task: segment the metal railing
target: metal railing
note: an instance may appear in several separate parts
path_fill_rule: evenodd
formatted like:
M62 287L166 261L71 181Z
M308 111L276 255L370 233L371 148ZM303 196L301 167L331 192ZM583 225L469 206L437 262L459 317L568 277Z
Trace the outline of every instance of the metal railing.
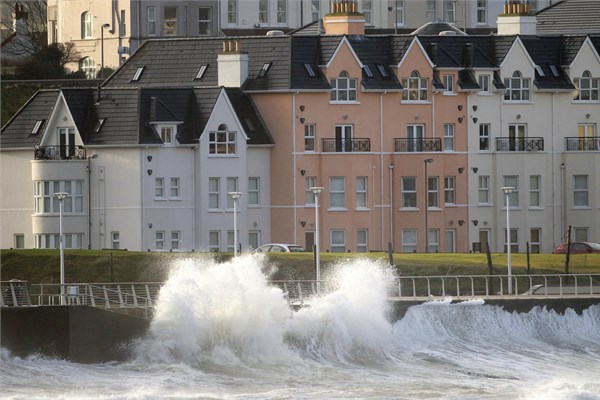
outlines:
M566 137L566 151L600 151L600 137L589 137L585 138L581 137Z
M394 138L394 152L437 152L442 151L442 142L440 138L421 139L415 138Z
M370 139L366 138L345 138L341 139L331 138L322 138L322 152L370 152Z
M34 160L82 160L86 159L86 149L82 146L36 146L34 150Z
M528 151L544 151L544 141L542 137L514 138L500 137L502 138L496 138L496 145L497 151L509 151L513 152Z
M9 281L0 281L0 306L31 306L31 299L26 281L14 280Z

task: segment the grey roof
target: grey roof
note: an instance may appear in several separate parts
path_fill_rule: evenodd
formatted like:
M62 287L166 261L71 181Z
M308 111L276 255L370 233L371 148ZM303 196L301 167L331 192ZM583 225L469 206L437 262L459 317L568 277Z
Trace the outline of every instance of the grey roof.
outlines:
M466 67L473 68L496 68L497 66L494 60L494 38L490 36L419 36L418 40L421 42L428 55L432 61L437 67L454 68Z
M561 63L561 58L562 38L558 36L538 37L540 36L521 36L521 39L528 53L537 67L536 68L534 83L538 89L542 90L546 89L567 90L573 90L574 86L568 76L563 70Z
M255 105L248 95L247 95L238 89L231 88L225 90L226 93L233 107L235 112L245 131L248 136L248 144L273 144L274 142L272 137Z
M456 36L451 36L453 37L466 35L466 33L461 30L454 25L440 20L435 20L427 23L412 32L411 35L439 35L443 32L451 32Z
M551 6L539 11L536 16L537 18L537 24L536 28L538 34L583 34L600 33L600 1L596 0L564 0Z
M2 129L0 135L0 144L2 149L33 147L39 144L52 112L60 90L41 90L36 93L7 123ZM31 134L37 120L43 121L36 135Z

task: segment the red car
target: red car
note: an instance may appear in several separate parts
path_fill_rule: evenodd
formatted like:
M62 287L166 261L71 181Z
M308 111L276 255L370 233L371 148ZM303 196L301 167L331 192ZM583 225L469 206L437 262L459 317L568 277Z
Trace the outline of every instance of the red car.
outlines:
M570 247L570 253L573 254L599 253L600 253L600 244L592 242L571 242ZM555 247L552 253L555 254L565 254L566 252L567 246L566 242Z

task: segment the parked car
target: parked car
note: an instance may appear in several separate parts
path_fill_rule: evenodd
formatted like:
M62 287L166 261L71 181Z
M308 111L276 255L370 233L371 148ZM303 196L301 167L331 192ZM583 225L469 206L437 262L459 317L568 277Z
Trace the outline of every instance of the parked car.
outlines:
M570 253L573 254L599 253L600 253L600 244L593 242L571 242L570 247ZM563 243L555 247L552 253L555 254L565 254L567 249L567 244Z
M254 252L266 253L267 252L303 252L306 250L302 246L295 244L284 244L277 243L273 244L266 244L259 247L254 250Z

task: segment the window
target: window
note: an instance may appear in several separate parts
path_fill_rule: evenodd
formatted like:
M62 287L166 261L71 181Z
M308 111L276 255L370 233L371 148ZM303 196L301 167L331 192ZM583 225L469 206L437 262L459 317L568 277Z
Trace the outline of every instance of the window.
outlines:
M34 192L35 214L44 214L59 213L60 209L60 201L55 197L55 193L63 192L67 194L63 201L63 213L82 213L84 201L83 194L83 180L70 180L66 181L34 181Z
M30 133L30 135L36 135L39 133L41 126L45 120L43 119L39 120L36 120L35 124Z
M180 238L181 234L180 231L171 231L171 249L174 250L178 250L180 247Z
M238 5L237 0L228 0L228 23L231 24L237 24L238 14Z
M333 102L357 102L357 79L353 78L349 78L347 71L342 71L338 77L330 80L331 87L332 87L330 100Z
M478 176L478 204L490 204L490 176Z
M84 57L79 63L79 69L85 74L87 79L95 79L96 75L96 68L95 61L93 58L89 57Z
M356 207L359 209L363 209L367 208L367 177L356 177Z
M165 6L163 12L164 12L163 17L163 36L177 36L177 7L169 6Z
M330 235L330 248L331 252L338 253L346 253L345 234L345 230L331 230Z
M59 144L59 153L61 159L73 158L75 155L75 130L72 128L58 128Z
M210 36L212 33L212 7L199 7L198 11L199 11L198 23L199 33L200 36Z
M484 151L489 151L490 137L490 124L486 123L481 123L483 124L479 124L479 150Z
M248 179L248 205L259 205L260 199L260 178L256 177L251 177L249 178Z
M155 249L158 250L164 250L164 241L165 235L164 231L156 231L155 234Z
M389 77L389 73L386 67L387 66L385 66L381 64L377 64L377 67L380 73L383 78L387 78Z
M447 204L455 204L455 177L453 176L448 176L444 178L444 203Z
M285 24L287 21L287 0L277 0L277 23L281 24Z
M40 249L56 249L60 248L60 236L57 232L57 234L40 234L34 236L35 248ZM68 233L64 233L64 249L82 249L83 238L83 234L79 233L70 234Z
M583 151L586 150L600 150L600 142L596 137L596 124L578 124L578 135L577 144L578 142L577 150Z
M308 75L312 78L316 77L316 73L315 70L311 64L305 63L303 65Z
M402 252L416 252L417 244L417 233L416 229L402 229Z
M267 0L259 0L259 23L262 24L268 24L269 20L269 9L268 5L269 1Z
M248 234L248 242L251 249L255 249L259 247L260 243L260 231L249 231Z
M517 229L513 229L511 228L510 232L511 252L514 253L518 253L518 231ZM508 230L504 229L504 251L506 254L507 250L507 231Z
M407 125L407 151L412 152L418 152L423 151L424 135L424 125Z
M148 35L151 36L155 36L156 34L156 14L155 7L147 7L147 25Z
M530 231L530 253L535 254L539 254L541 249L541 228L531 228Z
M541 66L536 64L537 65L534 65L535 70L540 77L544 77L545 75L545 74Z
M312 176L310 176L305 178L305 204L308 205L313 205L313 207L315 203L314 199L315 195L314 194L310 188L315 187L316 187L316 177Z
M416 181L416 177L402 177L402 208L417 208L417 198Z
M530 12L530 13L535 14L538 10L539 9L538 0L529 0ZM550 1L550 5L553 3L552 0Z
M456 21L455 14L455 0L444 0L443 3L443 9L444 21L446 22L453 23Z
M220 208L220 178L216 177L209 178L208 187L209 204L209 208L214 210Z
M168 144L171 145L175 142L173 141L174 137L174 134L173 136L174 128L172 127L162 127L160 128L160 132L161 140L162 140L164 144Z
M120 12L119 31L119 36L122 37L126 36L126 12L125 10L121 10Z
M236 132L230 132L225 124L221 124L216 132L214 131L209 133L209 154L226 155L236 155Z
M428 97L428 78L421 78L417 71L413 71L409 78L402 78L402 84L404 88L402 92L402 101L427 101Z
M262 67L257 76L260 77L265 77L267 74L272 64L272 62L267 62L269 63L264 63Z
M588 233L589 229L587 228L581 228L575 227L573 228L574 232L574 241L588 241Z
M234 231L230 230L231 231L227 231L227 251L230 252L234 252L235 240L235 236Z
M24 234L15 234L14 237L14 248L17 249L21 249L25 248L25 243Z
M437 13L436 0L427 0L426 5L426 16L427 22L432 22L437 19Z
M396 26L400 26L404 25L404 0L397 0L395 1L396 5Z
M452 75L444 75L443 78L443 83L445 90L444 94L450 94L454 93L454 76Z
M428 176L427 193L427 208L436 208L439 206L438 201L438 177Z
M180 178L174 177L170 179L170 195L171 199L178 199L181 197L180 194Z
M508 151L525 151L525 144L526 130L527 126L523 124L509 124L509 140L508 147L509 145ZM506 150L505 148L502 150Z
M145 66L141 66L143 67L138 67L134 75L131 80L132 82L136 82L140 79L143 72L145 68Z
M356 246L357 252L368 252L368 230L364 229L358 229L356 233Z
M429 229L428 232L428 239L426 245L429 252L433 252L435 253L439 252L439 229Z
M454 149L454 135L455 125L453 124L444 124L444 151L453 151Z
M574 207L588 207L589 205L588 197L589 193L588 186L588 175L574 175Z
M552 73L554 77L559 77L561 76L558 70L556 65L552 64L549 65L549 66Z
M480 95L486 95L490 94L490 82L491 80L490 75L485 74L481 74L478 78L479 85L481 89L479 92Z
M590 71L585 71L580 79L575 79L575 83L578 89L575 93L575 100L584 101L600 101L600 78L596 77L592 77Z
M518 176L504 176L504 187L514 187L513 192L508 195L510 203L510 207L519 207L518 186ZM503 194L504 207L506 207L506 195Z
M116 250L120 249L120 232L116 231L112 231L114 232L111 232L111 248Z
M366 24L372 24L372 0L362 0L362 12L365 17L365 20Z
M212 252L219 252L220 250L220 231L210 231L209 234L209 251Z
M227 190L227 208L229 209L233 209L234 207L234 202L232 198L228 193L234 192L238 192L238 178L236 177L228 177L226 182Z
M311 0L311 9L312 21L316 21L319 20L320 16L320 0Z
M445 239L445 252L449 253L453 253L456 252L456 229L447 229L444 231Z
M305 151L315 151L316 129L316 125L314 124L308 124L306 125L305 126Z
M345 177L329 177L329 208L337 209L341 209L345 208Z
M195 78L195 80L202 80L205 74L208 67L208 64L205 64L201 65Z
M335 128L335 152L352 152L353 148L353 125L336 125Z
M530 207L541 207L541 192L540 188L541 176L537 175L530 175Z
M93 17L91 13L89 12L85 12L81 14L81 39L88 39L92 38L92 23Z
M367 77L372 78L373 76L373 74L369 66L369 65L364 64L366 65L363 66L363 70L367 76Z
M155 178L155 198L158 199L163 199L164 197L164 178Z
M487 0L477 0L477 24L486 24L487 22Z
M505 78L504 83L506 90L504 96L504 101L530 101L530 78L523 78L521 73L519 71L515 71L511 78Z

